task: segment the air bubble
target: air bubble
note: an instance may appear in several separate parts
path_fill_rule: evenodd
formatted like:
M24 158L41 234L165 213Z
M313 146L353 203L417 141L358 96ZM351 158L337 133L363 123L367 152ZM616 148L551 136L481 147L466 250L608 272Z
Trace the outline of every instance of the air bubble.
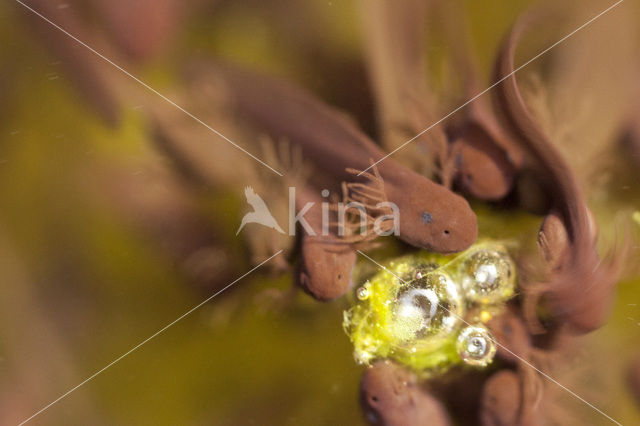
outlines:
M486 366L492 362L496 352L496 344L494 339L488 329L479 325L474 326L468 326L461 331L456 342L456 348L462 361L469 365L474 366L482 367Z
M408 344L413 344L422 339L446 335L451 332L460 321L461 311L463 304L456 285L449 277L441 273L429 273L421 278L410 282L408 286L399 290L396 297L396 302L391 306L392 318L389 327L390 333L399 340Z
M365 284L357 289L356 291L356 295L359 300L366 300L369 296L370 291L368 286Z
M499 251L483 249L474 253L466 260L462 264L462 285L465 296L469 301L488 304L501 302L508 299L513 295L515 286L515 267L509 256L505 253Z

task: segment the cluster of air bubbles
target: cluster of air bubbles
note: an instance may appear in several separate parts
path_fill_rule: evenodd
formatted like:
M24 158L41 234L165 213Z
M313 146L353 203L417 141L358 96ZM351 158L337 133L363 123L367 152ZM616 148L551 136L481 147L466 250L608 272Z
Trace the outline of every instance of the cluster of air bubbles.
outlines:
M493 316L500 313L508 299L513 296L515 289L515 265L504 247L499 243L482 242L457 255L442 255L423 252L392 260L386 268L367 279L355 292L356 303L344 314L344 328L354 345L354 356L359 363L368 364L376 359L391 358L419 372L433 374L461 362L473 367L484 367L491 363L496 353L496 342L485 325Z

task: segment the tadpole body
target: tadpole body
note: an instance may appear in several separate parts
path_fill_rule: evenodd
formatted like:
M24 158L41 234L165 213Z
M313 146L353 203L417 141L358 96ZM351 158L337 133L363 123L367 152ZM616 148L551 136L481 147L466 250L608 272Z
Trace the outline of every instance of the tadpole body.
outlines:
M399 164L392 158L385 158L385 153L341 113L323 103L304 91L282 81L255 73L228 66L218 66L217 70L228 85L232 105L236 112L270 135L275 140L286 139L293 145L300 146L307 160L313 163L317 172L326 175L332 179L369 185L371 173L358 176L355 170L362 171L369 169L373 161L382 160L375 166L384 182L385 198L396 205L400 211L399 220L400 238L412 245L434 251L447 253L460 251L470 246L477 238L477 220L467 201L463 197ZM433 220L427 224L421 221L425 213L429 213Z
M444 96L438 94L429 80L427 59L429 46L425 41L430 26L441 24L444 28L444 37L452 56L451 65L461 77L463 97L454 100L461 105L482 91L472 51L468 45L464 13L454 2L426 3L413 0L404 0L392 3L381 0L362 1L365 38L365 57L368 63L369 78L374 89L379 125L383 146L391 151L402 146L397 156L414 169L429 176L438 175L444 187L454 187L467 195L484 200L498 200L504 198L513 188L518 159L493 116L490 106L480 97L441 123L437 121L451 111L438 105L452 103Z
M628 374L628 383L631 391L636 400L639 407L640 407L640 357L636 357L636 359L629 365Z
M509 426L514 425L533 426L535 423L523 416L523 396L521 380L517 373L507 369L503 369L492 375L485 383L482 394L480 413L480 424L483 426Z
M367 369L361 382L360 399L367 418L372 424L390 426L417 426L421 425L440 426L447 426L451 424L450 420L442 403L418 384L415 375L401 367L388 361L379 361Z
M601 261L596 249L596 237L597 231L581 189L568 164L530 113L522 98L513 72L515 48L523 32L531 27L537 15L527 14L516 23L505 39L496 59L494 75L496 80L506 79L493 90L495 104L501 112L503 121L525 153L535 161L538 168L538 177L551 199L552 207L544 221L539 233L538 245L543 256L547 261L548 279L536 286L533 302L529 301L529 319L535 324L537 299L541 296L550 310L552 318L556 324L569 327L572 331L581 333L594 330L604 323L610 306L615 284L619 277L619 269L616 261Z
M61 61L62 65L81 95L102 119L110 126L117 126L121 115L119 100L104 70L105 63L59 30L30 11L20 10L28 21L33 32L51 52L55 59ZM87 28L83 19L71 8L64 10L48 0L30 0L29 6L58 25L77 37L94 45L96 44L95 35Z
M351 245L341 240L335 232L335 227L323 226L329 218L323 217L322 204L327 202L318 195L313 188L307 187L297 191L296 198L296 206L299 212L309 203L313 203L303 217L315 235L311 234L303 229L300 244L300 264L296 273L298 284L306 291L319 300L328 301L342 296L353 286L352 273L357 259L357 254Z

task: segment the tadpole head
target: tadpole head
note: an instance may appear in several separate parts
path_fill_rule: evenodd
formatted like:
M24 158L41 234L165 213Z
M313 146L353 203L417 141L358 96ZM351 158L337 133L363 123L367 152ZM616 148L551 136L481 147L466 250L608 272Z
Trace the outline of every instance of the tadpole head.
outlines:
M412 392L411 386L415 381L415 377L405 369L388 361L378 361L366 371L361 383L360 396L361 403L367 417L373 424L387 424L390 418L395 419L400 416L404 417L411 402Z
M469 247L477 239L477 219L468 202L462 197L437 184L425 179L416 184L412 190L406 192L399 209L400 234L404 240L415 246L443 253L459 252Z
M521 385L519 377L512 370L501 370L494 374L488 379L483 388L480 412L480 416L483 425L498 425L521 424L520 413L522 409L522 404Z
M356 260L356 253L350 246L335 239L326 239L310 237L305 237L302 242L301 257L301 264L299 282L303 288L316 299L325 301L335 299L342 296L353 286L352 273Z
M416 376L407 370L389 361L378 361L367 370L361 382L360 400L368 421L378 425L418 425L449 426L451 422L443 404L432 395L420 387Z
M456 165L453 181L455 186L462 192L476 198L484 200L498 200L504 198L512 189L516 173L515 168L501 148L484 132L474 126L464 131L452 145L452 151Z

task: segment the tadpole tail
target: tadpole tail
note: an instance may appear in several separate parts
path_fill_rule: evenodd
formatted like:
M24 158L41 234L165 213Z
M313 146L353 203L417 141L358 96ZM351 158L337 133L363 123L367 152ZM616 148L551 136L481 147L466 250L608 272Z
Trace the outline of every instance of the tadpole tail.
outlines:
M555 204L562 207L565 225L572 241L580 245L583 239L590 239L588 212L583 194L569 165L534 118L525 104L520 92L515 75L514 58L517 45L524 33L535 25L543 16L540 12L533 10L526 13L516 22L507 35L498 53L494 66L495 81L501 81L493 91L493 100L507 128L520 143L522 148L536 161L543 172L540 176L552 197Z
M121 113L119 103L112 84L103 71L103 65L102 60L94 57L75 41L48 22L44 22L41 17L34 14L30 11L20 10L25 19L31 25L32 33L44 43L56 59L60 59L64 68L81 95L85 100L104 121L107 125L115 127L119 122ZM45 0L31 0L28 8L45 17L50 18L53 24L84 40L90 40L92 36L79 18L72 13L73 9L63 11L56 5ZM89 44L95 44L92 39Z
M552 199L554 207L561 213L562 221L569 238L567 250L563 253L557 269L550 271L548 281L530 286L534 289L525 300L525 313L530 324L537 322L537 305L541 297L545 298L552 321L568 326L575 332L582 333L594 330L602 325L607 317L616 283L620 277L626 244L616 248L603 260L598 256L596 247L597 241L592 228L590 214L581 189L568 164L527 108L519 90L515 75L514 61L515 49L522 35L539 21L543 14L538 11L530 11L521 17L506 36L495 61L494 76L499 83L493 92L493 99L507 128L539 167L539 177Z
M369 167L368 158L380 159L385 155L383 150L379 147L344 114L317 99L310 93L280 79L227 64L215 63L208 66L226 84L230 105L236 113L252 125L265 132L275 140L288 140L291 145L301 147L305 157L311 161L318 171L330 174L341 180L348 180L353 177L345 170L350 167L363 170Z

